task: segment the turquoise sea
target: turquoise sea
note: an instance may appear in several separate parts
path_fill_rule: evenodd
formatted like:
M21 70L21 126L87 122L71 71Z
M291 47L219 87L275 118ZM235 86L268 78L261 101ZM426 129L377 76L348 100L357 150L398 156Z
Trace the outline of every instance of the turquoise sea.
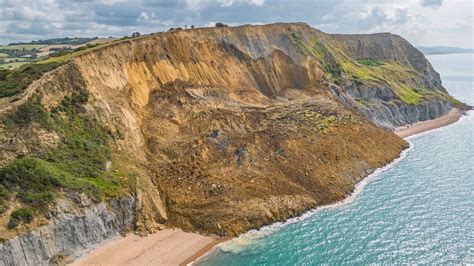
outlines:
M198 265L279 265L338 264L365 264L372 263L389 264L410 263L433 264L474 264L474 112L471 112L457 123L449 126L409 138L411 146L398 161L367 178L358 187L359 192L345 202L316 210L283 224L277 224L252 231L240 237L225 243L199 261ZM441 75L444 85L452 95L465 102L474 105L474 88L473 54L430 55L428 58Z

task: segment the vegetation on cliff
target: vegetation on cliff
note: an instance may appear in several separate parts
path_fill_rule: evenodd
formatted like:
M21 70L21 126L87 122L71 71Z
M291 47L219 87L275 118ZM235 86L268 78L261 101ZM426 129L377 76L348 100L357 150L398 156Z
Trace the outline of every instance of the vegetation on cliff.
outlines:
M63 189L66 193L75 192L84 193L96 201L121 195L127 191L127 180L121 179L119 173L106 171L106 164L110 159L110 153L108 143L111 137L108 132L89 116L80 113L80 109L88 100L88 91L82 88L78 88L69 96L65 96L57 107L53 108L50 112L46 111L39 100L38 96L32 98L15 111L4 117L2 121L5 126L18 134L22 131L28 131L42 129L58 134L61 140L57 147L39 150L33 154L18 158L6 165L0 168L0 187L2 191L0 201L4 212L8 207L8 203L17 200L23 205L28 207L17 209L11 213L10 227L15 227L20 221L31 222L33 218L23 219L18 215L28 210L29 217L38 212L46 213L50 204L54 203L55 199Z
M298 51L305 55L315 57L330 79L338 86L346 86L352 83L358 86L374 87L379 86L388 86L393 90L400 100L408 104L418 104L422 102L423 98L429 97L433 89L428 89L421 86L419 80L424 74L418 71L408 64L404 64L389 58L385 59L371 58L369 54L362 58L356 58L349 53L348 47L345 47L341 40L335 40L330 38L318 39L318 37L312 36L306 41L293 30L290 34L291 39ZM453 102L453 98L443 91L438 91L436 94ZM362 46L370 46L370 40L360 40Z
M0 202L5 215L9 215L12 227L32 221L30 217L38 213L48 215L49 208L60 196L77 203L78 193L96 201L119 196L131 191L137 198L136 226L139 230L148 231L167 226L220 235L237 235L249 229L286 219L314 207L341 199L351 192L357 182L367 174L397 157L408 144L389 131L379 128L341 99L351 97L350 90L359 90L366 94L359 102L368 106L401 104L401 109L420 105L429 100L446 102L448 107L455 103L445 91L431 66L403 41L390 35L358 36L340 36L324 34L301 24L276 24L263 26L226 27L175 31L140 38L131 42L118 43L98 52L87 53L68 62L73 53L42 62L40 69L56 63L65 63L45 78L32 84L27 98L15 99L10 109L1 110L0 145L6 148L0 152ZM24 80L21 86L6 86L5 97L19 92L32 80ZM1 81L16 82L8 73ZM21 80L23 74L31 69L14 74ZM386 40L393 45L390 49L383 46ZM420 108L421 112L431 112L429 108Z
M40 64L32 64L26 65L14 70L7 70L9 69L0 70L0 97L6 97L14 95L25 90L27 86L31 84L35 80L39 79L43 74L52 70L61 64L57 62L52 63Z

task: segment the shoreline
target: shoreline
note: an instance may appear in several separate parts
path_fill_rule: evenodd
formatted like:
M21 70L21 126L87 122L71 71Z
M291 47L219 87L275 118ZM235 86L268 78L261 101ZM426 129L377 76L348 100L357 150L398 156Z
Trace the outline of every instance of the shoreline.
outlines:
M290 218L283 222L276 222L257 229L253 229L233 239L244 238L240 242L245 244L250 243L252 239L260 238L277 231L284 226L305 220L311 217L323 209L336 208L352 203L356 198L359 193L363 190L365 186L382 173L392 168L396 164L405 158L407 154L414 146L410 143L409 147L401 152L399 156L388 164L378 168L361 180L356 184L353 191L341 200L336 202L325 205L322 205L304 212L298 216ZM212 252L218 247L231 239L228 239L214 246L200 256L196 258L187 265L191 265L195 262L203 258Z
M222 244L233 238L216 238L205 236L195 233L187 233L178 229L165 229L144 237L133 234L130 234L122 238L112 240L100 245L82 256L70 264L75 266L86 265L143 265L147 264L168 265L190 265L209 254ZM357 183L352 193L342 200L328 205L324 205L308 211L297 217L291 218L284 222L278 222L261 228L248 231L240 236L244 238L254 238L260 234L263 235L273 232L286 225L307 219L321 210L329 208L339 207L353 202L355 198L370 181L381 173L391 168L395 164L403 159L412 146L411 144L410 147L402 152L399 157L390 163L380 168L376 169L369 175ZM458 121L464 112L454 107L447 115L435 119L418 122L409 126L397 127L393 132L401 138L408 138L408 137L452 124Z
M463 114L463 111L457 108L453 108L449 113L441 117L435 119L417 122L415 124L398 127L393 131L396 135L402 138L407 138L411 136L429 131L446 126L452 124L456 122L460 119Z
M216 239L203 248L199 250L191 256L179 264L183 266L188 265L193 265L196 261L205 256L209 254L222 244L234 238L230 237L227 237L229 238Z
M122 237L108 241L98 246L69 264L73 266L90 265L187 265L207 253L222 242L229 240L229 238L215 238L194 233L188 233L178 229L165 229L155 233L142 237L132 233Z
M278 222L256 229L251 230L241 235L244 237L249 234L257 234L262 233L262 235L266 235L268 230L275 231L286 225L304 220L312 216L319 211L328 208L336 208L353 202L355 198L372 179L391 168L397 163L405 158L406 155L413 147L409 141L410 146L401 152L400 156L388 164L382 167L376 169L358 183L356 185L353 192L345 198L340 201L327 205L320 206L306 212L296 217L291 218L284 222ZM400 137L406 139L412 136L424 133L456 123L463 116L464 112L457 108L453 108L449 113L441 117L431 120L421 121L409 126L396 127L393 133ZM216 244L210 248L205 252L200 252L195 254L202 254L199 256L192 256L196 258L189 261L187 265L192 264L202 258L209 254L222 244L228 240Z

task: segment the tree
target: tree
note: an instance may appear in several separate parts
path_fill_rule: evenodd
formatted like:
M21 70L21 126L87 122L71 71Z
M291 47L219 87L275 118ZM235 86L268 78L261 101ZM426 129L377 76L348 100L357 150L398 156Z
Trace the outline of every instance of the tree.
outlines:
M220 22L217 22L215 25L215 27L219 27L217 28L222 27L227 27L229 26L225 24Z
M141 33L139 32L133 32L132 34L132 38L140 37L141 35Z
M193 29L196 27L193 25L191 25L190 28Z

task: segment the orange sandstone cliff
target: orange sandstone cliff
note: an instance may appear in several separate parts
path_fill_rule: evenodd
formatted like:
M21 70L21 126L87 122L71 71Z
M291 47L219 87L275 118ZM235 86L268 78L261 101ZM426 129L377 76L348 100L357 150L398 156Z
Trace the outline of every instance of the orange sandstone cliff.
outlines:
M373 171L398 157L408 144L390 131L393 127L437 117L463 105L448 95L435 71L421 53L400 37L386 33L370 35L328 35L301 23L197 29L162 33L116 43L75 58L30 85L25 92L7 99L0 114L3 118L0 156L2 187L4 194L1 235L7 241L0 245L0 258L5 262L32 264L80 255L85 248L127 230L147 233L167 227L178 227L184 230L220 236L235 236L248 230L298 215L312 208L340 200L352 192L356 183ZM35 215L11 226L12 214L22 206ZM21 245L26 248L29 260L16 249Z

